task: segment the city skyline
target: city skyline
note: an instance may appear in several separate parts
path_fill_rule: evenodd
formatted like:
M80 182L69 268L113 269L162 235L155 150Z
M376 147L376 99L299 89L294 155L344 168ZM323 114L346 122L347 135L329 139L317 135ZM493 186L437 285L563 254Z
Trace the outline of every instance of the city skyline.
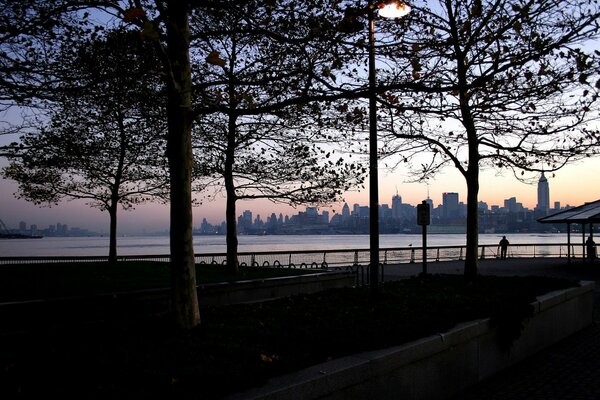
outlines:
M51 208L40 208L23 200L14 199L11 192L4 190L0 193L1 202L0 217L9 228L17 228L20 221L24 220L44 228L59 221L68 225L102 233L108 231L108 215L95 209L91 209L80 202L65 202ZM576 206L600 198L600 188L589 185L582 190L586 170L592 176L600 176L600 162L589 162L584 166L571 166L556 173L556 177L546 174L550 183L549 191L550 205L557 201L563 206L569 205ZM495 205L504 206L504 200L514 197L526 208L533 209L537 206L538 184L527 185L519 182L514 178L496 176L489 171L483 175L479 201L487 202L489 206ZM168 205L150 204L140 206L132 212L119 211L119 235L165 231L169 225L168 217L169 211ZM416 205L427 197L427 184L394 184L394 177L382 176L384 184L380 189L380 204L391 204L391 199L397 189L403 203ZM255 215L259 214L265 218L273 213L286 215L292 215L304 210L304 205L294 208L265 201L243 202L239 201L236 214L241 215L244 210L251 210ZM460 180L452 179L448 171L445 177L429 185L430 196L435 207L442 203L442 192L457 192L461 202L466 202L466 191L458 189ZM216 200L194 208L194 227L199 227L205 217L211 224L220 224L225 218L223 201ZM354 204L368 205L368 191L346 193L345 200L350 206ZM331 218L337 213L341 214L344 201L328 207L318 207L329 212ZM7 181L1 183L6 187Z

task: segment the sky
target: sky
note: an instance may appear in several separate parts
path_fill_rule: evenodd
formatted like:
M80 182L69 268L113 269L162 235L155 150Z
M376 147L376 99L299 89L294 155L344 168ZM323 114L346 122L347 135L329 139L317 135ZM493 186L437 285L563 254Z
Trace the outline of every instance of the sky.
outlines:
M40 228L46 228L51 224L61 223L101 233L108 233L108 214L90 208L81 201L64 202L50 208L37 206L24 200L15 199L12 194L16 191L16 184L0 178L0 218L8 228L17 228L20 221L25 221L28 225L35 224ZM380 204L391 204L391 197L398 192L404 203L415 205L426 199L428 192L435 205L442 204L442 192L459 192L459 201L466 202L466 185L463 178L453 168L448 168L429 185L412 183L405 183L406 177L401 171L389 172L380 169ZM597 181L600 174L600 156L567 167L555 173L554 177L548 175L551 205L558 200L562 206L569 205L573 206L600 199L600 186ZM498 176L496 171L482 171L480 183L480 201L486 201L490 205L503 205L505 199L514 197L526 207L532 209L537 205L537 186L521 183L511 175ZM137 207L134 211L119 211L119 235L127 235L165 231L169 227L169 205L148 204ZM305 210L304 205L295 209L266 201L254 201L238 202L237 212L238 216L245 210L251 210L255 216L259 213L264 221L272 212L292 215ZM225 219L225 203L223 198L218 198L214 201L205 203L193 209L194 227L198 227L204 218L215 225ZM363 191L346 193L345 199L351 207L355 203L368 206L368 186ZM330 211L330 218L336 212L340 212L344 202L320 209ZM0 166L6 165L6 161L0 161Z
M16 199L13 195L17 188L16 183L0 178L0 218L8 228L17 228L20 221L25 221L28 225L35 224L40 228L46 228L52 224L60 223L101 233L108 233L108 214L89 207L83 201L66 201L50 208L37 206L24 200ZM405 172L400 169L392 172L380 169L379 180L379 204L391 204L391 197L397 193L401 196L404 203L415 205L430 196L435 206L442 204L442 192L459 192L459 201L466 202L466 185L463 177L454 169L449 167L435 177L428 186L424 184L409 183ZM600 176L600 156L567 166L556 172L554 176L548 175L551 207L557 201L564 205L578 206L586 202L600 199L600 186L597 181ZM484 171L480 175L479 200L492 205L503 205L505 199L514 197L526 207L532 209L537 205L537 188L535 184L525 184L519 181L509 172L499 175L494 171ZM165 231L169 226L169 205L147 204L139 206L133 211L119 211L119 235L127 235ZM245 210L251 210L254 215L259 214L264 221L271 213L292 215L304 210L304 206L293 208L279 204L274 204L266 200L243 201L237 203L237 216ZM225 198L217 198L193 209L194 226L198 227L205 217L210 223L217 224L225 219ZM361 192L346 192L344 200L351 206L356 203L367 206L369 202L368 184ZM341 212L344 202L321 208L330 211L330 217L336 212ZM0 138L0 145L8 143L18 138L5 135ZM600 43L596 41L585 45L593 49L600 47ZM12 117L4 113L0 118L0 123ZM0 169L7 164L6 160L0 158Z

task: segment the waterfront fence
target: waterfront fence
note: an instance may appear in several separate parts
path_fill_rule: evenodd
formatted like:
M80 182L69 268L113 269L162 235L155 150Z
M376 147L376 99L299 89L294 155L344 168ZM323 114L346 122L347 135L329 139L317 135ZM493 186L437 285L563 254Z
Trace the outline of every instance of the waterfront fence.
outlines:
M241 266L253 267L323 269L330 269L351 268L359 266L367 266L369 262L369 248L363 249L303 250L261 252L238 252L238 260ZM515 244L509 246L508 258L537 258L551 257L560 258L566 257L569 253L567 244ZM104 262L108 261L108 256L36 256L32 257L0 257L0 265L17 264L73 262ZM395 248L380 248L380 264L404 264L422 262L423 248L410 246ZM432 246L427 248L427 258L429 262L463 260L466 254L466 246ZM196 264L226 264L226 253L200 253L195 255ZM144 261L167 262L171 259L169 255L122 255L117 257L120 262L135 261ZM480 245L478 249L478 255L480 259L498 258L500 253L497 245ZM572 244L570 254L574 258L581 258L583 254L582 246Z

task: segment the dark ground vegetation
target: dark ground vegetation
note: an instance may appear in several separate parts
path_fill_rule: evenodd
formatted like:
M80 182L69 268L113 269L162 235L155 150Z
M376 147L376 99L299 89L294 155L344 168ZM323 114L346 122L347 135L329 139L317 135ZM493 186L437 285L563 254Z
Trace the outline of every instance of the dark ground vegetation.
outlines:
M368 288L335 289L311 295L302 295L262 303L202 308L202 325L186 334L174 329L166 316L138 319L130 317L85 324L55 325L48 323L30 332L4 334L0 339L0 398L76 398L80 399L217 398L263 384L271 377L346 355L396 345L447 330L459 322L490 317L501 330L500 338L507 344L519 334L522 323L533 311L529 304L538 295L554 290L579 285L564 279L530 277L479 277L475 282L467 283L462 276L434 275L383 284L378 299L372 299ZM22 317L37 319L36 314Z

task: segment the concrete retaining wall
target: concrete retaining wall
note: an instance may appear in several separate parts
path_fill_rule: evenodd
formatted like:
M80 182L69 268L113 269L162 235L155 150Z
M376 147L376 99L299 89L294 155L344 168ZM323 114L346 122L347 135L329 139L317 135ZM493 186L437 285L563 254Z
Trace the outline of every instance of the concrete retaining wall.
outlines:
M168 312L170 305L170 288L156 289L82 296L78 296L0 303L0 334L40 328L41 327L67 325L86 321L121 320L125 321L147 315L156 315ZM326 289L353 286L355 282L354 273L341 271L325 272L286 277L224 283L207 284L198 286L199 299L200 305L225 305L237 303L260 301L303 293L311 293ZM24 317L36 314L36 318Z
M355 275L351 272L335 271L284 277L272 278L261 280L253 280L207 284L198 286L199 300L201 305L224 305L260 301L300 294L307 294L333 288L352 287L355 283Z
M578 331L592 323L594 296L594 282L583 282L581 287L554 292L540 297L534 304L535 314L526 324L522 335L509 350L499 348L496 331L490 327L489 318L462 324L443 334L434 335L414 342L385 350L368 352L335 360L309 368L293 374L271 380L269 384L264 387L231 397L231 399L347 399L447 399L487 377L506 368Z

